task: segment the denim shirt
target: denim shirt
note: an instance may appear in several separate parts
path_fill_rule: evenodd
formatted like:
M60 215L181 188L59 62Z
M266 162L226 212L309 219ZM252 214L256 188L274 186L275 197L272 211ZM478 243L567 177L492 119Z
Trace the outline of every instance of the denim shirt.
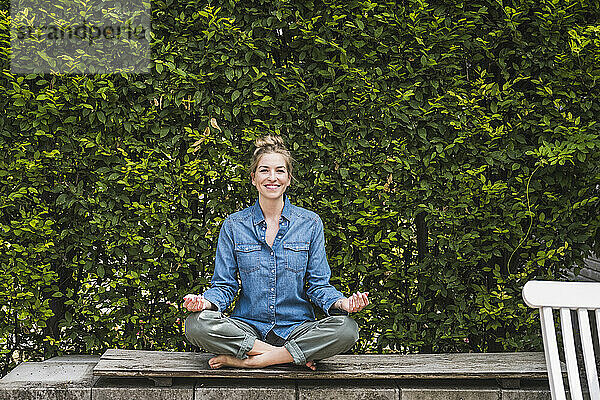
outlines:
M339 299L345 297L329 283L331 272L326 258L323 223L316 213L291 204L286 195L277 233L271 248L266 241L266 222L258 201L252 206L231 215L225 219L219 233L214 272L210 287L203 296L222 311L227 309L239 291L239 298L230 317L249 323L256 328L264 338L270 330L284 339L302 322L315 319L314 311L309 300L329 314L330 307Z

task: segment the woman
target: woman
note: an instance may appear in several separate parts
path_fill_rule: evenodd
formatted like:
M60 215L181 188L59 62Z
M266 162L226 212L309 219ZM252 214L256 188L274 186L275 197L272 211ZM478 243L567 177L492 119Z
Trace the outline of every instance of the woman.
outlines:
M190 342L218 355L208 361L211 368L219 368L223 366L258 368L290 362L316 370L315 361L349 350L358 339L358 325L346 314L359 311L369 304L368 293L355 293L347 299L329 283L331 273L326 257L322 222L317 214L291 204L285 193L292 180L291 156L280 137L267 136L257 140L250 168L252 183L258 191L258 199L254 205L231 215L224 221L219 234L214 271L210 289L200 296L186 295L183 306L192 312L185 321L185 335ZM328 316L316 322L310 301L324 310ZM239 297L230 318L222 315L239 292Z

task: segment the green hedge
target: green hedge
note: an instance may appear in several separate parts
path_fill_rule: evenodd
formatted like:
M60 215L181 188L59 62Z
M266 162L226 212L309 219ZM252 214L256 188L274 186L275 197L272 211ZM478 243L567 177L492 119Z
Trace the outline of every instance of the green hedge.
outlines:
M0 369L4 375L20 360L34 360L65 353L100 353L110 347L146 349L192 350L182 337L182 295L203 291L212 274L217 233L224 216L253 203L255 195L246 170L254 137L267 133L283 134L296 159L296 178L289 190L293 203L317 212L323 219L334 284L344 292L370 290L374 305L357 315L362 337L353 351L450 352L540 349L541 338L535 313L524 307L519 289L531 278L559 278L598 246L599 147L600 9L599 1L550 1L400 2L226 1L212 7L204 2L153 1L152 74L12 76L9 66L8 11L0 11ZM219 128L209 126L214 117Z

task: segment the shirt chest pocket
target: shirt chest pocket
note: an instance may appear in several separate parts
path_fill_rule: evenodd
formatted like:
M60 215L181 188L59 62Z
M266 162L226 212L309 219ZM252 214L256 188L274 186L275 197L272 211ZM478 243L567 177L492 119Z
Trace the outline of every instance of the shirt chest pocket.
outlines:
M235 249L239 270L248 273L253 272L259 269L260 265L261 244L236 244Z
M285 243L283 244L285 260L286 264L285 267L286 269L296 273L300 273L305 271L308 263L309 243L301 242L293 242L291 243Z

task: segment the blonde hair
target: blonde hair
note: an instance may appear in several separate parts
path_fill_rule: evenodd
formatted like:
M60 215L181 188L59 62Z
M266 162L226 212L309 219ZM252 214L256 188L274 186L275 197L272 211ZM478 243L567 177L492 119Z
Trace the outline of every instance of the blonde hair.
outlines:
M282 136L267 135L266 136L260 137L255 140L255 149L251 160L250 169L250 173L255 173L261 158L264 154L274 153L281 154L284 159L287 170L291 178L293 168L292 164L294 160L285 145Z

